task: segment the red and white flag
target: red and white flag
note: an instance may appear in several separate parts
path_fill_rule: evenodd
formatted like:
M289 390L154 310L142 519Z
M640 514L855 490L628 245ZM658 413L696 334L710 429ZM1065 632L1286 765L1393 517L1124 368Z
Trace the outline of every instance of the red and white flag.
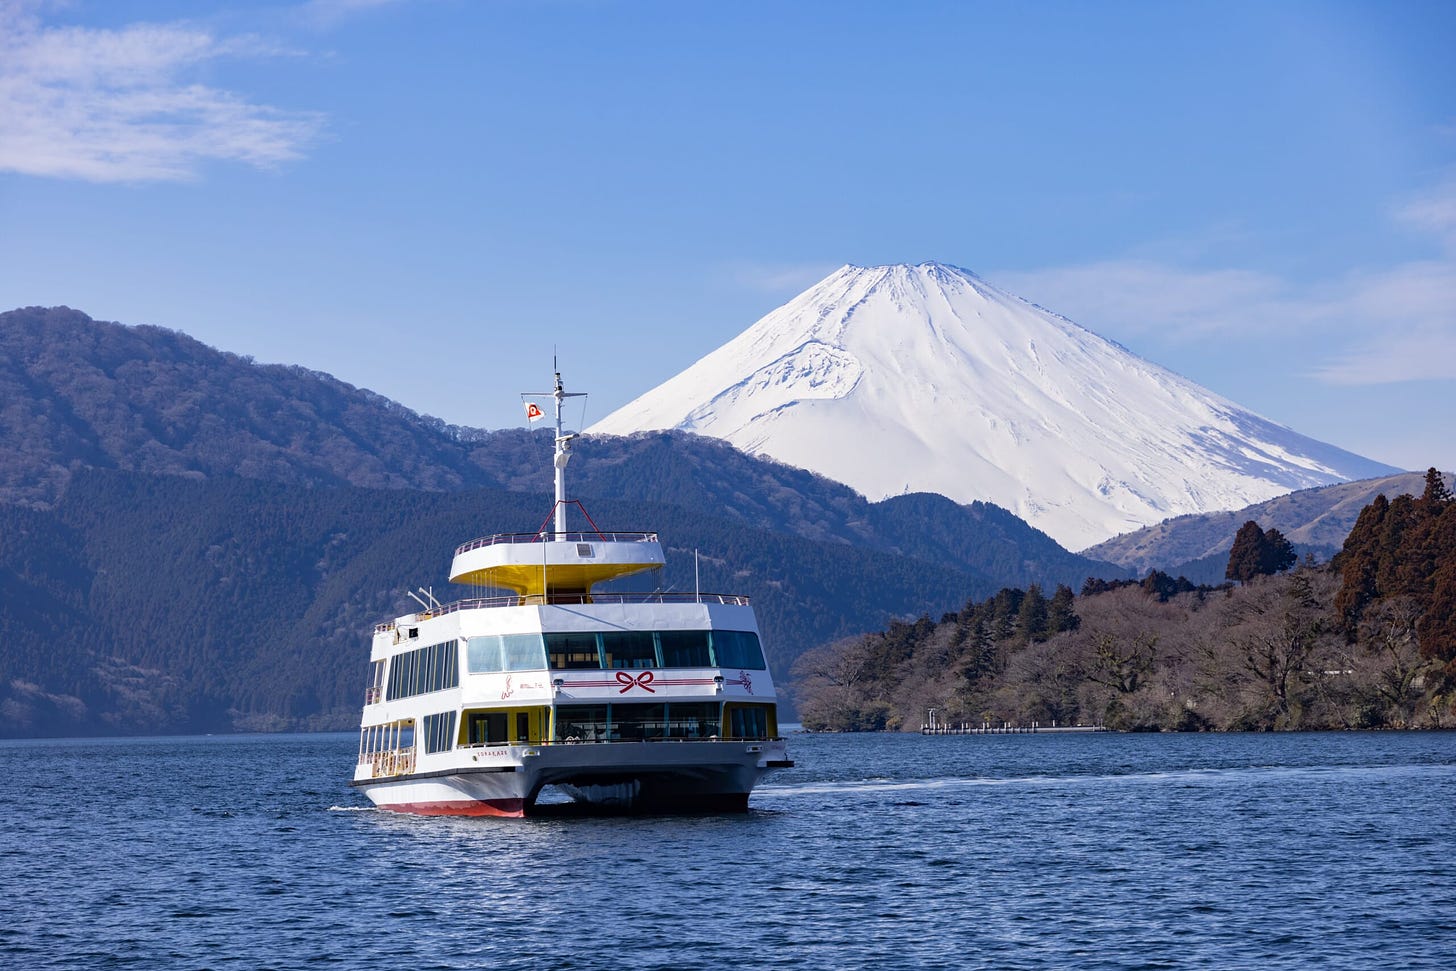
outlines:
M528 421L533 422L544 417L544 411L535 403L529 402L525 404L525 410Z

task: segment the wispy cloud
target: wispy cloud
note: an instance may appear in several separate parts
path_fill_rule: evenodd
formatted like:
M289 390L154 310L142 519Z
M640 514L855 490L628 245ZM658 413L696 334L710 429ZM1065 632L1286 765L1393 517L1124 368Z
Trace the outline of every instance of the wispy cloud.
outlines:
M1114 336L1173 332L1186 339L1199 339L1238 328L1265 325L1267 317L1288 314L1289 286L1274 275L1241 269L1203 270L1188 269L1146 260L1120 260L1028 271L1006 271L987 273L988 280L1044 307Z
M1452 177L1435 189L1417 196L1398 209L1396 214L1398 219L1416 228L1439 236L1449 245L1456 246L1456 177Z
M24 0L0 0L0 171L99 182L181 180L195 177L202 162L213 160L237 161L266 169L297 158L322 129L322 115L255 104L235 93L198 83L189 77L198 66L217 58L273 56L283 52L253 37L218 37L208 30L184 24L135 24L114 30L45 25L37 14L38 5Z
M331 27L357 15L373 10L405 2L405 0L309 0L299 9L302 19L318 27Z
M1456 378L1456 180L1451 180L1395 209L1394 218L1445 242L1445 252L1438 257L1349 273L1336 278L1301 284L1270 273L1245 269L1192 269L1149 260L1123 260L1028 271L1009 271L986 274L991 281L1112 338L1132 339L1154 335L1160 340L1189 343L1220 341L1257 333L1307 335L1323 359L1311 365L1308 375L1328 384L1359 385Z
M832 273L843 264L826 262L780 263L737 262L724 265L721 269L722 273L736 285L751 290L773 294L794 294L807 288Z

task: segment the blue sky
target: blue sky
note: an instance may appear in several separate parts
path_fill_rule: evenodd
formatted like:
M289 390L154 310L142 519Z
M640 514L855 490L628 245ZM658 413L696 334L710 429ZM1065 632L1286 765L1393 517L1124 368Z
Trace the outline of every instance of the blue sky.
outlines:
M1456 466L1456 3L590 2L586 0L339 0L263 3L0 0L0 307L67 304L98 318L173 327L226 350L319 369L450 421L495 428L520 422L518 392L545 386L554 348L570 385L591 391L588 423L676 373L839 265L940 260L965 267L1301 432L1403 467Z

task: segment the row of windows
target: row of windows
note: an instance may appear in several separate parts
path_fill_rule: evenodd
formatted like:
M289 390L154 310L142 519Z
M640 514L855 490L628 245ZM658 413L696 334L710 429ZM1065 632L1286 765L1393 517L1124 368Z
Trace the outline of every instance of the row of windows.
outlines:
M625 704L560 706L556 710L556 740L610 741L659 738L709 738L721 735L721 706L717 703L692 702L688 703Z
M554 740L566 742L634 741L655 739L770 738L777 729L769 705L708 702L674 702L666 703L630 703L560 706L556 709ZM463 743L472 746L532 741L544 735L549 708L503 711L467 711L462 717L452 710L420 718L418 737L424 754L450 751L457 743L457 722L464 731ZM391 772L413 771L413 751L416 733L412 719L362 729L360 747L360 762L392 758ZM409 758L409 765L396 762L401 755ZM722 731L726 707L728 730Z
M458 658L459 644L456 639L398 654L391 659L386 698L392 700L459 686Z
M424 716L422 738L424 749L427 754L451 750L454 746L456 715L455 710Z
M745 631L699 630L691 631L624 631L489 635L467 639L467 664L470 674L551 669L611 668L661 668L714 667L764 670L766 666L757 634Z

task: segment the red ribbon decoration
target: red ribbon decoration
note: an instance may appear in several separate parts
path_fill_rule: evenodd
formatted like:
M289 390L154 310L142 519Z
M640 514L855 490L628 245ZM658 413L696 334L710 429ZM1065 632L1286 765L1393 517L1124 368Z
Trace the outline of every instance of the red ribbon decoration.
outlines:
M642 672L634 678L631 674L625 671L616 672L616 680L623 686L618 693L625 693L633 687L640 687L651 694L656 692L650 685L655 678L651 670Z

